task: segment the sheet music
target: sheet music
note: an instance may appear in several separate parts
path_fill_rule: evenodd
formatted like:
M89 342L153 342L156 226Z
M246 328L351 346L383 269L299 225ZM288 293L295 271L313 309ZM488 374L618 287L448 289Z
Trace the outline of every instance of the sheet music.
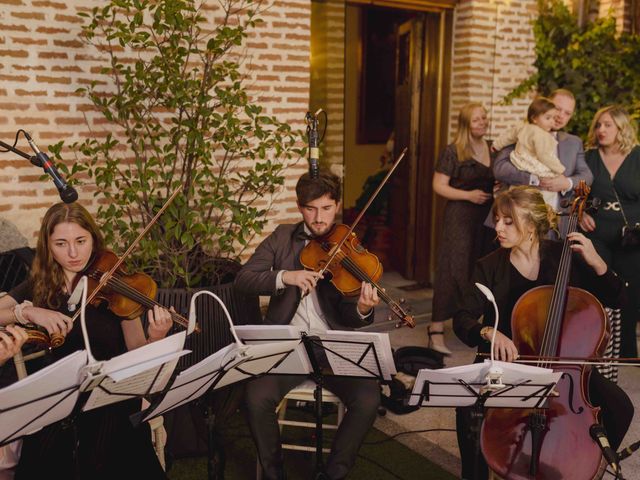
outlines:
M409 405L417 405L420 400L424 383L429 382L428 388L429 398L422 401L422 406L441 406L445 407L470 406L476 402L480 389L486 385L486 376L491 366L490 359L481 364L474 364L435 370L423 369L419 371L412 393L409 400ZM492 393L485 403L486 407L535 408L545 401L543 397L547 396L551 386L555 385L563 373L544 368L521 364L496 361L494 365L503 369L503 382L506 386L498 391ZM476 394L470 391L462 382L466 383Z
M84 368L87 363L87 352L84 350L73 353L39 371L0 390L0 444L8 442L25 435L33 433L48 425L64 419L70 415L77 401Z
M240 352L237 343L230 344L179 374L160 403L148 410L144 417L144 422L167 411L182 405L198 398L208 391L212 385L214 389L219 389L232 384L264 373L288 355L290 351L295 350L300 340L291 340L280 342L249 346Z
M295 339L300 340L303 332L300 328L288 325L244 325L234 327L237 334L247 345L255 345ZM306 350L303 344L300 341L294 352L277 367L269 372L273 374L298 374L301 372L311 372L312 368L307 355Z
M366 376L377 377L381 375L386 380L391 380L391 375L395 374L396 370L388 334L384 333L330 330L320 336L331 368L335 375L356 376ZM352 362L346 361L343 357L349 358Z
M99 373L88 376L82 386L82 391L92 391L83 408L83 412L131 398L159 392L166 386L177 364L179 357L188 353L183 347L187 332L182 331L163 339L133 350L102 363Z

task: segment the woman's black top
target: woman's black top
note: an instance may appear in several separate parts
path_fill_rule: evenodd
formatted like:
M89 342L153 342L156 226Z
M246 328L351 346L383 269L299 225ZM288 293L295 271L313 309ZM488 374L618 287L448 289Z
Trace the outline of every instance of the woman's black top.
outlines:
M489 351L489 343L480 337L480 331L483 326L494 326L495 320L494 308L476 286L475 282L481 283L490 289L494 295L500 316L498 330L511 338L511 313L515 304L522 294L535 286L554 285L562 251L562 243L544 239L540 246L540 265L538 277L535 281L529 281L520 275L510 261L510 250L501 248L484 257L477 262L472 279L459 303L459 307L453 318L453 325L456 335L467 345L473 347L478 346L478 350L485 353ZM624 284L616 274L609 269L601 276L596 275L592 268L577 254L573 254L569 285L588 290L606 306L617 307L623 303L625 294ZM482 324L478 321L483 316Z

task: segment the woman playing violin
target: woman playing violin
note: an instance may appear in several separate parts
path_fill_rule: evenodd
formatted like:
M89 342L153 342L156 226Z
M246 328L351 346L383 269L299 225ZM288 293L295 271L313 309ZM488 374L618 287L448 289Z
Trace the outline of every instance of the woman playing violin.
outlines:
M540 191L524 186L512 188L496 197L493 207L497 238L501 248L478 261L472 279L454 317L454 331L463 342L481 352L489 352L495 317L493 306L473 284L482 283L493 292L498 309L500 321L496 335L494 352L498 360L515 361L519 353L511 338L511 314L518 299L526 292L537 286L554 284L563 244L545 239L547 232L556 226L556 214L545 203ZM625 290L622 282L597 253L590 240L580 233L575 232L568 235L573 255L570 285L583 288L592 293L606 306L617 306L624 300ZM633 416L633 406L627 395L616 385L606 379L593 369L589 379L589 401L596 406L601 406L600 422L604 425L610 442L614 449L620 445ZM475 439L470 433L470 410L463 408L457 411L457 430L462 462L462 477L466 479L487 479L487 465L480 459L481 469L475 470ZM483 324L477 321L484 315Z
M0 324L31 323L45 328L49 334L60 334L66 337L63 345L51 351L52 361L84 348L80 322L72 322L67 304L76 275L81 274L94 254L104 250L104 240L91 215L78 203L67 204L58 203L46 211L39 234L35 257L29 279L0 300ZM79 441L78 454L81 478L103 479L112 478L166 478L153 449L148 426L133 429L128 416L140 410L140 400L129 400L81 414L76 421ZM87 326L93 354L99 360L105 360L165 337L172 324L170 313L165 309L156 307L148 313L148 327L145 335L140 318L125 321L112 313L104 303L96 307L89 305L86 310ZM72 429L55 424L25 439L20 460L16 470L16 479L42 478L52 473L61 478L74 478L73 445Z

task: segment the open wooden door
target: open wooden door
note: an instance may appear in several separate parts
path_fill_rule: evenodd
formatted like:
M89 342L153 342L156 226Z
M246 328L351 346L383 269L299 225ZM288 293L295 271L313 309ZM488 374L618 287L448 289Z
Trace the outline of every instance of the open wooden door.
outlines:
M396 35L396 49L395 139L394 148L396 157L404 148L408 148L406 156L390 180L392 186L389 205L390 213L390 222L393 233L393 246L390 257L392 267L406 278L413 279L415 267L416 193L419 120L420 109L414 107L419 104L421 89L423 34L423 16L419 15L399 25Z

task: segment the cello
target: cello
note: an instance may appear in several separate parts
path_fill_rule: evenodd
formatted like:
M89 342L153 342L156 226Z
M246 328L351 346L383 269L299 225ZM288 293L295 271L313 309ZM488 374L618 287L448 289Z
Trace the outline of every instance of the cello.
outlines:
M524 356L534 355L541 359L537 365L563 372L555 388L557 395L551 396L545 409L488 409L481 431L481 448L489 467L502 478L513 480L533 479L540 480L576 479L581 480L600 478L604 471L605 464L600 448L589 434L591 426L598 423L600 408L589 403L588 386L592 367L588 364L576 365L572 362L547 364L545 359L552 357L575 357L586 358L601 357L607 344L609 333L606 314L602 305L591 293L581 289L568 286L571 267L571 250L569 241L565 238L555 284L536 287L522 295L514 307L511 318L512 340L520 354ZM579 218L585 207L589 189L582 181L576 192L569 218L569 232L576 232Z

